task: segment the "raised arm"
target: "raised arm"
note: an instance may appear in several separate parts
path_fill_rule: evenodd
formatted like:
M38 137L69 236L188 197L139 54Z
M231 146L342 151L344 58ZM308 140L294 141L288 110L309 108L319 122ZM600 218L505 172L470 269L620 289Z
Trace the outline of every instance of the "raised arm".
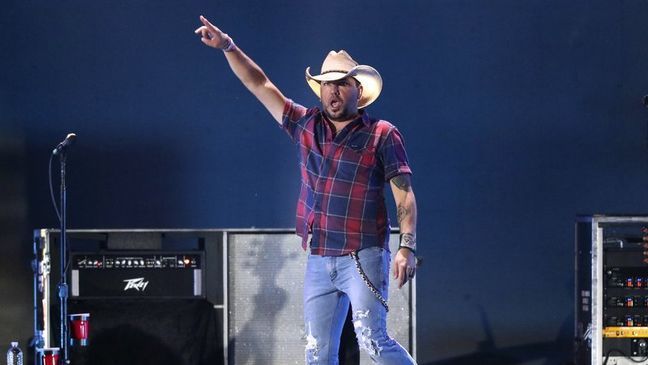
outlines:
M201 41L206 45L214 48L223 50L226 58L233 72L240 80L243 84L266 108L277 122L281 123L286 98L272 82L268 78L260 67L253 61L238 47L234 43L232 38L211 23L201 15L200 20L203 25L196 29L195 33L201 36Z
M415 275L416 265L415 251L416 249L416 234L417 208L414 193L411 184L411 179L409 174L401 174L392 178L390 182L397 209L397 217L399 224L401 234L400 247L394 259L393 270L393 275L399 282L399 288L403 286L407 281Z

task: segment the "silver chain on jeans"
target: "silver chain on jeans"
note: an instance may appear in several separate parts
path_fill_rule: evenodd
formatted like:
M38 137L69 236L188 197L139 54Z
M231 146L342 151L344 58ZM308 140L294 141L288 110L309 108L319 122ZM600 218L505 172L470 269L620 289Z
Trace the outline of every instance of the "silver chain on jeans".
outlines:
M380 292L373 284L366 275L360 264L358 257L356 252L351 252L350 255L354 260L356 268L360 276L368 288L375 296L381 303L385 308L388 313L389 309L387 302Z

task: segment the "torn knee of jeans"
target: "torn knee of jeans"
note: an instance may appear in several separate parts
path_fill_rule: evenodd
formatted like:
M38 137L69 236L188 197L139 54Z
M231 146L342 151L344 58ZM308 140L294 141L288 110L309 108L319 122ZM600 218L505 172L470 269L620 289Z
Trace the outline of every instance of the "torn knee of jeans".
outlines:
M319 358L319 346L316 338L311 334L310 329L306 337L306 343L305 352L306 350L307 363L317 362Z
M379 357L382 349L378 342L375 338L376 334L372 330L372 329L365 324L369 314L369 310L362 311L360 310L353 313L353 323L360 349L366 352L372 357Z

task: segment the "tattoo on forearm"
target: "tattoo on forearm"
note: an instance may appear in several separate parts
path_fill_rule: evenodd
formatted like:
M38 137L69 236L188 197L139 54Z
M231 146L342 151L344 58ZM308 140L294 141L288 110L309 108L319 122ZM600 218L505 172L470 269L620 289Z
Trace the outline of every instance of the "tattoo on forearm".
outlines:
M411 183L410 176L407 174L401 174L391 179L391 180L398 189L405 191L410 191L411 189Z
M402 204L398 204L397 211L397 219L400 225L406 216L410 215L411 211L411 209L409 209L405 206Z

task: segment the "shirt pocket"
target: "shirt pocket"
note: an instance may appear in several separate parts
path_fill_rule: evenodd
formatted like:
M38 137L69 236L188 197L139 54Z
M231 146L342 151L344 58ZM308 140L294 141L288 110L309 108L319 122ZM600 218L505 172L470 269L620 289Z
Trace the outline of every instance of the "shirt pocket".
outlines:
M370 168L375 165L376 157L376 148L372 146L364 146L356 148L349 146L349 150L353 153L349 153L350 157L354 162L357 161L357 164L361 167Z
M346 157L349 161L353 161L362 167L374 167L376 160L376 148L372 142L371 134L360 133L353 136L346 144Z
M360 183L366 185L376 164L376 149L372 146L354 146L348 145L345 146L337 166L336 178L340 179L347 182ZM351 186L348 187L350 190Z

